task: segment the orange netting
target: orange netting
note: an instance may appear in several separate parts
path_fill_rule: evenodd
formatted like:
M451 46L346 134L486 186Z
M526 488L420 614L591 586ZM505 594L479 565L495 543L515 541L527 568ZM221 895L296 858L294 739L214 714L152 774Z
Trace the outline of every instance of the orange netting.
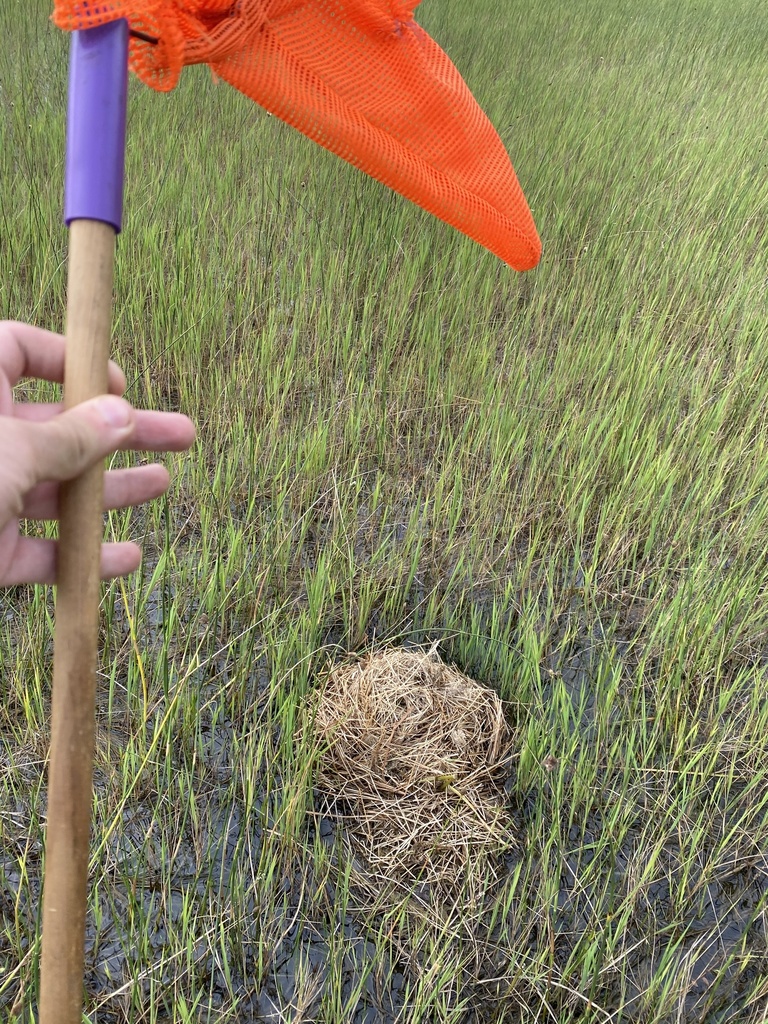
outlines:
M123 17L153 41L131 38L130 67L145 83L158 90L173 89L185 64L206 63L220 77L307 136L479 242L517 270L535 267L542 250L533 220L503 143L448 57L413 19L415 3L404 0L54 0L54 22L65 30L89 28Z

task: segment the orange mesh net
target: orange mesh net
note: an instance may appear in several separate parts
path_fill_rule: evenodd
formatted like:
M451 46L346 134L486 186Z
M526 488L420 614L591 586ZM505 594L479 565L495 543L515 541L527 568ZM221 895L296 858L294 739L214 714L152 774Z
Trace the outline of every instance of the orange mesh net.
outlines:
M146 84L160 91L173 89L185 64L206 63L220 77L308 137L474 239L519 271L536 266L542 250L534 222L504 145L449 58L413 19L414 2L403 0L54 0L54 23L66 30L90 28L123 17L128 19L132 30L149 38L131 38L130 67Z

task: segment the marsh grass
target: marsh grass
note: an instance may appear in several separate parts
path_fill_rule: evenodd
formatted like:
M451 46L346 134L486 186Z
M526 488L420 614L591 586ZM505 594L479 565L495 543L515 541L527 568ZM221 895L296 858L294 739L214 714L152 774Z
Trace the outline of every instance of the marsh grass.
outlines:
M760 1021L768 1011L768 687L766 669L768 536L766 219L768 212L766 25L757 2L576 2L567 9L509 1L502 8L426 1L419 18L451 54L507 142L546 246L540 269L515 277L480 248L341 164L195 67L169 97L131 85L125 230L118 247L114 349L128 374L133 402L186 410L200 426L194 455L168 459L176 479L171 497L146 511L109 515L109 533L145 539L142 572L104 591L85 1017L97 1022L358 1021ZM406 900L369 905L313 800L313 745L295 743L300 706L322 670L349 651L426 641L506 700L516 757L507 786L510 811L525 841L461 927L415 916ZM67 235L60 223L66 72L66 44L46 22L46 5L8 2L0 10L0 315L63 326ZM48 590L19 588L2 596L0 1007L11 1021L33 1021L38 964L52 613Z

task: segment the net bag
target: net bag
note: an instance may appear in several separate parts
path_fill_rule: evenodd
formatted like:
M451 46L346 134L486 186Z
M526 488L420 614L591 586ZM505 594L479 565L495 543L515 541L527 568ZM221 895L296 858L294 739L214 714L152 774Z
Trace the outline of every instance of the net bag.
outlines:
M89 29L125 17L131 26L130 67L147 85L162 92L174 88L184 65L204 63L218 76L311 139L480 243L518 271L530 269L539 262L541 246L534 222L505 147L448 56L413 19L414 4L398 0L132 0L55 0L53 21L64 30Z

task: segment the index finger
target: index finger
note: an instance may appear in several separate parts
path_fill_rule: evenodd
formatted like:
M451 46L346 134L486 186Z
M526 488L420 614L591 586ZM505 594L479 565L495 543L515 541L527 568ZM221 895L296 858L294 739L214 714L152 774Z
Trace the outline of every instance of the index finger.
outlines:
M14 321L0 321L0 372L4 372L12 387L24 377L31 377L61 383L64 379L66 342L63 336L36 326ZM122 395L126 387L126 378L118 365L110 360L108 370L109 389L111 393Z

